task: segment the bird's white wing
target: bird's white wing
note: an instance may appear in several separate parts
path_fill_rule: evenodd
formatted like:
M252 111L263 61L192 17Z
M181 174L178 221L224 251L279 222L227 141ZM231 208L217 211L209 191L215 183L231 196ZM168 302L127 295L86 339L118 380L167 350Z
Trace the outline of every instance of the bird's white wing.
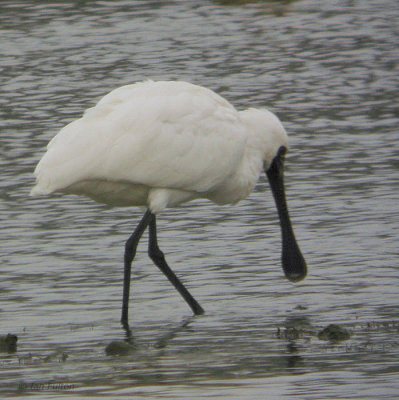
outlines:
M68 188L72 184L86 180L97 179L109 181L126 181L153 187L181 189L198 192L210 191L233 173L243 156L247 134L236 110L225 100L210 90L183 82L147 82L121 87L102 98L96 106L86 111L83 117L66 126L49 144L47 152L38 165L35 171L37 179L36 193L47 193Z

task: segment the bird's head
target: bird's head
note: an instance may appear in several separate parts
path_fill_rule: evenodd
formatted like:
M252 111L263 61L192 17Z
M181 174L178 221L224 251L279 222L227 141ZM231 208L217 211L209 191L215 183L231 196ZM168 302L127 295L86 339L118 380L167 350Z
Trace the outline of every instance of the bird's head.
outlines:
M265 109L260 109L250 108L240 113L240 117L246 126L249 137L248 139L249 143L248 144L252 149L258 153L263 163L263 169L267 170L276 156L280 153L283 147L286 151L288 148L288 138L285 130L282 124L276 115Z

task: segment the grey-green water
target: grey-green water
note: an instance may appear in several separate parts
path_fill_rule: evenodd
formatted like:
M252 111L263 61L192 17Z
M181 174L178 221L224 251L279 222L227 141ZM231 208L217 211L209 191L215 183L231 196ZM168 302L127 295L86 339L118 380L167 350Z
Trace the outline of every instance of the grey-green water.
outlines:
M397 399L399 392L398 286L399 188L399 114L398 110L399 58L399 3L393 0L283 1L75 1L52 2L15 0L0 2L1 89L0 110L0 219L0 334L18 334L18 351L13 353L0 352L0 396L48 399L56 397L187 399L210 398L243 399L337 399ZM29 198L33 169L49 139L63 126L113 88L147 78L187 80L216 90L239 108L266 106L279 115L291 137L286 174L290 210L297 236L309 266L309 277L298 285L285 281L281 272L279 227L271 194L263 176L253 195L235 207L219 207L201 200L166 212L159 217L159 240L169 262L207 312L204 316L193 318L187 306L148 259L144 239L133 268L130 320L136 351L124 357L107 356L104 349L111 341L124 339L125 333L119 323L121 303L123 244L141 216L137 209L112 209L78 197ZM317 332L333 322L352 331L351 339L334 344L318 339Z

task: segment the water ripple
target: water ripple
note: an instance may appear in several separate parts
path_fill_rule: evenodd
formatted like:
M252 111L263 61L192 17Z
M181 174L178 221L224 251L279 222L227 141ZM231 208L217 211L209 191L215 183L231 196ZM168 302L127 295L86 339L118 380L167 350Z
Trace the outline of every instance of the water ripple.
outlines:
M267 397L393 399L397 396L398 325L397 244L399 235L398 124L398 3L393 0L319 2L313 1L185 1L41 2L3 1L0 7L2 47L0 117L1 282L0 287L2 334L15 333L19 338L17 354L0 353L1 394L10 398L30 394L42 398L55 395L190 399L219 396L234 399ZM296 285L284 280L280 265L280 235L274 203L264 176L250 198L233 207L219 207L200 200L164 213L159 217L159 240L169 262L207 312L201 318L189 318L190 311L148 259L144 236L133 270L131 309L132 338L138 350L125 357L106 357L104 350L109 342L126 338L119 324L124 242L141 216L138 210L111 208L71 196L57 196L48 199L27 197L33 180L31 172L49 138L112 88L146 78L188 80L214 89L240 107L268 107L283 120L292 141L286 169L287 194L296 234L309 264L309 278ZM351 340L336 345L319 340L316 333L331 322L341 324L352 332Z

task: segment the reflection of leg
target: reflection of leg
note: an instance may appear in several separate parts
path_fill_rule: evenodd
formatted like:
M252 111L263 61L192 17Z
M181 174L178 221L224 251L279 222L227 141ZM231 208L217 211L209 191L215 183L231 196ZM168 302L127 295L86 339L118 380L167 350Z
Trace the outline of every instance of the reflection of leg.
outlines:
M176 326L171 325L166 328L168 328L165 334L160 337L155 344L155 348L162 348L166 347L169 342L170 341L177 336L180 332L184 331L193 320L196 316L191 316L188 318L183 319L181 323Z
M128 321L128 308L130 287L131 267L132 262L135 256L137 247L140 239L143 233L147 227L150 221L152 214L148 209L144 215L140 222L132 234L127 241L125 245L124 264L124 279L123 294L122 313L121 322L126 325Z
M152 213L149 222L149 245L148 254L155 264L164 274L179 292L196 315L203 314L204 310L192 296L181 282L170 268L166 262L164 255L158 246L156 228L156 216Z

